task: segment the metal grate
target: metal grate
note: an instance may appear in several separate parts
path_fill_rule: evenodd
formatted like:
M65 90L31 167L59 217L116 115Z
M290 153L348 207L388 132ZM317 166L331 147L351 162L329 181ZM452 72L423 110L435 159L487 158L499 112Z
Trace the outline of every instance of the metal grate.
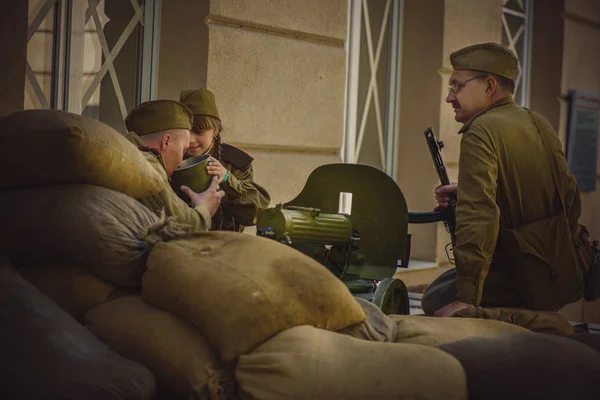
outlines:
M156 93L158 34L158 24L160 12L160 0L29 0L28 55L26 66L26 87L25 108L54 108L98 118L118 129L129 110L140 102L154 98ZM110 11L111 19L105 14Z
M345 162L367 164L383 170L394 178L396 174L396 162L400 81L401 32L402 0L350 0L348 40L346 115L343 158Z
M517 75L515 78L515 101L525 107L529 107L530 81L531 49L532 21L532 0L503 0L503 11L502 16L503 36L502 43L513 51L519 59L519 63Z

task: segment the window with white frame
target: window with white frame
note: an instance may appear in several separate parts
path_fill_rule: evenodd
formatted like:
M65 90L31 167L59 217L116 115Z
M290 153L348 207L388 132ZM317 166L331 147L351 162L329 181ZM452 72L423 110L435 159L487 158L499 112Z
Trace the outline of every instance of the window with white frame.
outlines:
M400 82L401 30L401 20L403 0L349 0L349 24L347 46L347 85L343 158L344 162L366 164L379 168L395 178L396 170Z
M513 51L517 56L519 60L519 67L517 75L515 78L515 101L525 107L529 107L530 82L531 48L532 22L532 0L503 0L502 26L503 26L502 37L503 35L502 43Z
M25 108L59 109L96 118L119 130L124 131L124 118L131 109L141 102L154 98L157 62L157 36L160 0L29 0L28 46L27 51Z

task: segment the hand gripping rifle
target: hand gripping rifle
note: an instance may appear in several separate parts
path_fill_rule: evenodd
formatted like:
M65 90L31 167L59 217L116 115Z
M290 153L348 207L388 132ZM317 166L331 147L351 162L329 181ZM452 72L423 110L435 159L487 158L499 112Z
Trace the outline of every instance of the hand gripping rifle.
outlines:
M422 224L442 221L451 237L451 242L446 247L446 252L451 263L455 262L450 255L448 247L453 250L456 244L455 237L456 220L455 216L456 196L450 193L450 202L449 206L433 212L409 212L408 222L415 224ZM450 181L441 155L441 150L444 146L443 142L437 140L431 127L424 132L428 146L437 174L442 185L449 185Z

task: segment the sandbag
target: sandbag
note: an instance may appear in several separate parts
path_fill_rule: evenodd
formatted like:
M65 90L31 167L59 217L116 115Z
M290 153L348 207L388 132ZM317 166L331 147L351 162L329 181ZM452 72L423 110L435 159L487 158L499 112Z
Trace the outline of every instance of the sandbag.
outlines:
M600 335L596 333L578 333L568 336L569 339L575 340L588 346L596 350L596 351L600 351Z
M297 325L310 325L334 331L362 321L367 317L345 285L328 270L316 261L290 247L269 239L233 232L216 231L194 234L180 239L157 243L152 249L148 258L147 269L143 279L142 296L145 301L175 314L196 326L218 350L222 360L229 361L241 354L245 354L278 332Z
M597 380L600 375L600 353L586 345L567 338L539 333L514 333L490 337L473 337L439 346L441 350L445 351L458 359L466 371L470 399L503 400L526 400L596 399L600 398L600 387Z
M242 391L254 400L306 399L319 400L342 399L347 400L380 399L450 399L454 400L467 399L466 379L463 369L457 360L432 347L406 344L371 342L308 326L300 326L285 330L263 344L249 354L240 357L236 371L236 378Z
M170 399L213 399L224 393L226 388L232 389L232 371L227 373L216 353L209 345L206 340L194 327L170 313L158 309L144 303L139 296L125 296L91 309L84 317L84 322L87 328L122 356L140 363L152 371L156 378L159 398Z
M154 399L155 381L151 372L142 366L119 356L19 275L3 256L0 260L0 314L2 318L0 325L0 392L2 399L36 400L40 399L91 400L137 400Z
M62 309L75 318L79 320L88 309L126 294L128 291L91 273L84 268L68 264L56 264L52 265L38 264L18 266L18 273L53 301Z
M574 334L575 330L566 318L559 313L548 311L530 310L515 308L487 308L471 306L459 311L454 315L458 317L477 318L502 321L523 327L534 332L546 333L561 336L568 336Z
M396 325L393 320L388 317L379 307L367 300L357 297L356 300L366 314L368 318L359 323L349 326L338 331L340 333L348 335L357 338L365 340L384 342L394 342L396 335Z
M167 183L152 167L137 148L122 135L107 125L97 120L86 117L57 110L27 110L12 114L0 120L0 188L7 188L74 183L98 185L121 192L136 198L152 195L162 190Z
M26 263L30 262L59 263L68 263L84 267L101 277L122 287L140 287L150 244L144 239L151 231L161 227L161 220L144 206L132 198L119 192L97 186L85 185L60 185L9 191L0 195L0 251L8 255L13 262Z
M527 329L504 322L490 320L467 318L460 318L448 317L444 318L415 315L390 315L389 317L396 323L396 333L395 342L402 343L412 343L432 346L463 339L472 336L483 336L519 332L529 332Z

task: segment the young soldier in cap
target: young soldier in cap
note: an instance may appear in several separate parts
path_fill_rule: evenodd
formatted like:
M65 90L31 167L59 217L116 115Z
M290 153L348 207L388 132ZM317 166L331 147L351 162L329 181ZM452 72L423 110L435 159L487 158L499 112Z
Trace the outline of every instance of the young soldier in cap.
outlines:
M213 93L205 89L181 91L180 101L188 107L194 114L190 147L186 153L190 156L208 154L212 157L207 168L209 174L216 176L221 187L225 193L225 197L218 212L213 217L212 225L214 230L223 230L242 231L245 226L255 225L256 215L259 209L269 207L270 197L266 190L255 182L252 163L253 158L243 151L231 145L221 142L222 124Z
M190 144L190 131L193 119L193 114L186 106L178 102L170 100L157 100L142 103L130 112L125 121L128 130L127 137L133 143L143 152L149 162L164 178L166 184L164 189L156 195L143 198L138 200L160 216L164 212L168 216L174 216L178 222L190 225L194 231L205 231L211 228L211 217L217 211L221 199L225 194L218 190L218 183L214 180L208 190L202 193L195 193L187 187L182 187L191 200L191 208L182 200L178 197L168 184L168 180L183 159L184 155Z
M453 106L456 121L464 124L458 133L462 135L458 184L436 188L439 206L448 206L448 193L456 193L456 246L454 250L456 268L445 273L432 283L422 299L422 307L427 315L450 316L469 305L517 307L547 310L555 310L581 297L592 251L580 241L581 231L578 221L581 211L580 198L576 180L568 168L560 141L548 121L541 116L517 105L512 97L518 65L517 57L506 47L492 42L467 47L452 53L450 59L454 70L450 78L447 102Z

